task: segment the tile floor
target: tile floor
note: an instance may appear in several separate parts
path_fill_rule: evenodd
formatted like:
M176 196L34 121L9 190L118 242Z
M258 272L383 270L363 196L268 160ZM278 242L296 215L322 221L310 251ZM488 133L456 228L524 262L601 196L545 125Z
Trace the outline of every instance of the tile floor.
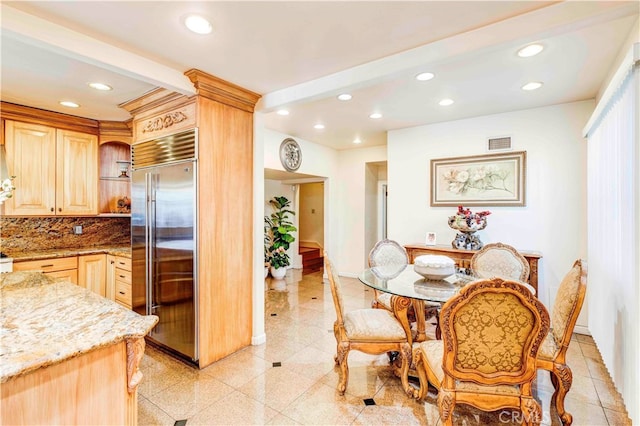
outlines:
M141 367L144 377L139 387L139 425L202 425L257 424L279 425L300 424L325 425L387 425L440 424L435 391L431 390L425 403L420 403L407 397L402 390L399 379L391 372L386 355L372 356L353 351L349 355L350 377L346 394L340 397L335 389L338 379L338 369L334 367L335 341L332 331L335 314L329 285L322 282L322 271L303 275L300 270L289 270L285 283L266 280L266 303L265 307L267 344L247 347L202 370L198 370L172 358L148 345ZM574 381L565 403L568 411L574 415L574 425L630 425L621 396L616 392L592 338L576 334L568 351L568 361L573 371ZM459 425L518 424L518 413L486 413L463 406L456 409L454 423ZM374 293L355 279L342 278L346 310L369 307ZM549 404L553 388L546 372L539 372L535 394L542 404L545 424L560 425L554 409Z

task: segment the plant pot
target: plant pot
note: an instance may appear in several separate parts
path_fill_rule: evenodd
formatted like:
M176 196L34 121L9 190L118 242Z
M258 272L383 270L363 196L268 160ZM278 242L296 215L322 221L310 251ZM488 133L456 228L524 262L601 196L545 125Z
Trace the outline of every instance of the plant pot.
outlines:
M264 269L264 278L266 279L269 273L269 267L265 266Z
M286 273L286 267L282 267L278 268L270 267L270 271L271 275L274 279L281 279L285 277Z

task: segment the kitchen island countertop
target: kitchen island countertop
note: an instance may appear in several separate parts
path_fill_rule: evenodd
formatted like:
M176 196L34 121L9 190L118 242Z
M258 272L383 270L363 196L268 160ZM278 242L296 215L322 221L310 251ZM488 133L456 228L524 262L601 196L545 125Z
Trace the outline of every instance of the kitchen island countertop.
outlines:
M159 320L156 316L142 316L115 303L67 281L50 277L40 272L15 272L4 274L0 278L0 323L2 327L0 337L0 381L4 383L13 378L87 353L97 349L130 339L138 339L145 336Z

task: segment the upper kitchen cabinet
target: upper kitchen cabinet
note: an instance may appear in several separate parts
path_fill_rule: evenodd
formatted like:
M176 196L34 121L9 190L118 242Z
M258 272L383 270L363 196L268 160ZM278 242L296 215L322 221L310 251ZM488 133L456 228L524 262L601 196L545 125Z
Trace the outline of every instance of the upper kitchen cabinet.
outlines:
M97 188L97 159L98 147L97 136L70 130L58 129L43 125L16 121L5 120L5 141L9 174L16 177L14 183L16 187L12 198L6 201L5 214L17 216L54 215L76 216L97 214L98 193Z

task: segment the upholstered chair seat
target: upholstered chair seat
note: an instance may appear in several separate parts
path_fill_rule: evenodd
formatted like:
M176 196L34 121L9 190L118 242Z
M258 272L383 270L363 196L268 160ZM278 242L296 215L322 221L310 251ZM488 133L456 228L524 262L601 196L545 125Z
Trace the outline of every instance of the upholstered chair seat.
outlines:
M348 339L354 341L363 341L370 340L391 341L406 340L406 335L405 331L393 314L389 311L377 309L360 309L348 312L344 316L344 326Z

